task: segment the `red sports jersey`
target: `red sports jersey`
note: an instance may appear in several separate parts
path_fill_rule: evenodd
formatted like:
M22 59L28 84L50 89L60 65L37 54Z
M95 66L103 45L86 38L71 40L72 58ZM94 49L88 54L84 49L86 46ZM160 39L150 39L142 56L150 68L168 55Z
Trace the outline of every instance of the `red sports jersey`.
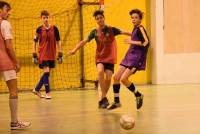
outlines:
M104 35L104 33L99 29L97 29L97 33L98 37L96 53L96 63L102 62L103 63L107 63L116 64L117 60L117 50L115 37L112 31L112 27L108 27L109 31L109 32Z
M1 31L0 33L0 71L4 71L16 69L16 66L13 62L9 56L9 54L7 53L5 41L3 37ZM2 20L0 20L0 32L1 30L1 26Z
M39 40L40 40L38 49L39 57L39 63L42 63L42 61L53 60L55 60L56 56L56 39L54 29L55 27L54 26L50 26L49 30L48 28L47 30L45 26L42 26L41 31L41 33L39 35Z

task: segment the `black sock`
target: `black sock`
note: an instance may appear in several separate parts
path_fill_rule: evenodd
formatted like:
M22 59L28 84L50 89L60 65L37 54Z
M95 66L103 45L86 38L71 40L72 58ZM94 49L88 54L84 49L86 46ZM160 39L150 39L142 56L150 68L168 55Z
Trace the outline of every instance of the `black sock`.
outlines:
M140 97L141 95L141 93L136 90L134 84L132 82L131 85L128 87L127 87L130 91L134 93L136 97Z
M114 102L119 103L120 102L119 98L120 84L113 84L113 88L114 96Z

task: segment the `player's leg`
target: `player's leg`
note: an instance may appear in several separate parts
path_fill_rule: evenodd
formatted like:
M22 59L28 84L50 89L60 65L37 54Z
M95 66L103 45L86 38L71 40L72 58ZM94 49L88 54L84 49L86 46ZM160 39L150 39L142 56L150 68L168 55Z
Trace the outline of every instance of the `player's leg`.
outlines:
M105 72L104 70L105 74L105 86L106 96L107 94L107 93L110 87L112 76L114 72L114 64L110 64L106 63L105 65L104 63L104 68Z
M18 119L18 96L17 83L16 74L15 70L11 70L3 72L3 76L6 82L6 84L9 90L10 95L9 96L9 104L11 116L11 129L22 129L26 128L30 126L30 122L19 122Z
M120 65L118 71L114 74L113 79L113 85L114 99L114 103L112 103L112 105L107 109L110 110L117 108L121 106L120 101L119 95L120 89L120 80L122 75L126 69L126 67Z
M97 65L98 79L101 91L101 98L99 102L99 108L106 108L107 107L107 103L108 101L106 97L105 83L104 72L104 67L103 63L98 63Z
M105 72L105 76L104 80L105 86L105 96L104 94L105 98L104 96L105 99L102 100L104 100L104 104L103 108L107 108L108 105L109 107L109 102L106 96L107 96L107 93L110 87L112 77L113 73L113 71L108 69L106 69Z
M45 97L41 94L40 89L42 88L43 84L43 74L35 88L33 89L33 93L37 95L38 97L43 98Z
M44 74L43 74L40 79L38 83L34 89L33 88L33 93L39 97L42 98L46 97L45 96L41 94L40 90L42 87L44 83ZM46 64L46 63L44 60L40 65L39 63L39 68L42 69L43 69Z
M111 83L112 75L113 75L113 71L106 69L105 72L105 91L107 96L107 93L110 87Z
M134 84L133 83L129 81L129 77L137 71L137 70L136 68L132 68L132 69L127 68L124 72L122 76L121 77L121 82L132 92L133 92L136 98L137 109L140 109L142 107L143 101L143 95L136 89Z
M47 99L51 99L50 90L49 78L50 74L50 70L49 66L45 66L43 69L44 73L43 77L44 75L43 79L45 88L46 94L45 98Z

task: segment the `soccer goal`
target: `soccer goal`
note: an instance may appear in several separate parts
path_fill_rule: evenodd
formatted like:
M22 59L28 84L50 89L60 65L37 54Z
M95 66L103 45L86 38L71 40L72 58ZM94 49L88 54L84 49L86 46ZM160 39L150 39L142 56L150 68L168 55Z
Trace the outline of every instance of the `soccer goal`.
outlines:
M42 1L34 0L30 1L18 0L6 0L11 4L12 10L9 20L11 23L13 30L14 38L13 42L16 54L19 60L20 60L21 70L17 77L18 77L18 86L19 90L23 91L32 90L35 86L40 78L42 71L39 67L32 62L32 44L36 28L42 24L40 16L40 12L45 9L49 11L50 15L50 23L56 25L59 29L61 38L63 54L64 54L64 60L63 64L57 64L55 69L53 69L51 74L50 81L50 85L52 89L56 90L69 89L86 88L90 87L94 88L97 84L97 79L95 61L95 53L96 45L93 40L91 43L89 43L80 51L74 56L67 56L67 52L73 48L79 41L86 37L92 29L96 26L92 16L93 12L103 6L103 0L93 0L88 1L78 0L40 0ZM4 82L0 81L0 92L6 92L8 91Z

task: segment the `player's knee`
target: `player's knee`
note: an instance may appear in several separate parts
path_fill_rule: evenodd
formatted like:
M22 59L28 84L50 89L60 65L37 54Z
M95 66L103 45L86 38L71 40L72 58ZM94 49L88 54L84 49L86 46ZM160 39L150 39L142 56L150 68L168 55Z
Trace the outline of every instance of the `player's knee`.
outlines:
M43 69L45 73L49 73L50 71L49 67L44 67L44 69Z
M120 80L125 86L128 80L125 78L123 76Z
M98 70L98 75L104 75L104 70L102 69L100 70Z
M17 91L15 92L10 92L9 98L12 99L17 99L18 98L18 94Z
M107 75L105 80L107 81L111 81L112 77L112 75Z
M116 75L113 76L113 81L115 82L119 82L120 81L120 77L119 77Z

